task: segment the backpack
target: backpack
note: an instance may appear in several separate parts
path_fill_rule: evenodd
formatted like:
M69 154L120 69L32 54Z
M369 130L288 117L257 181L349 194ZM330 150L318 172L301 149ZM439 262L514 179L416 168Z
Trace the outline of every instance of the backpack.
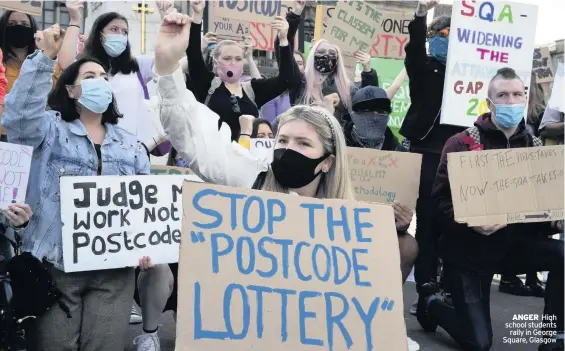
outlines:
M261 111L255 101L255 94L250 81L241 82L242 90L247 96L257 109L259 114L259 118L261 118ZM211 83L210 87L204 103L207 107L211 97L218 87L222 84L222 80L218 77L214 77Z
M476 126L475 126L468 128L466 131L469 136L472 137L476 144L481 144L480 132ZM532 140L532 143L534 147L544 146L541 140L532 134L530 133L532 132L527 131Z

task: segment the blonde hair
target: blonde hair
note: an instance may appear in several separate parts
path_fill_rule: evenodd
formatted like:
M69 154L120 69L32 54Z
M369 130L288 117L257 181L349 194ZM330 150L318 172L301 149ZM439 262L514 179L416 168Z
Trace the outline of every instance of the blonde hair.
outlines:
M298 105L286 111L280 117L278 132L285 123L294 120L301 120L311 125L317 132L318 136L322 142L325 154L331 154L335 155L335 160L328 172L320 175L321 179L316 194L316 198L322 199L326 198L335 199L353 200L354 198L350 180L345 138L340 125L336 118L324 108L315 106L310 106ZM288 189L279 184L275 178L272 169L268 169L262 190L284 193L288 193Z
M216 46L212 51L212 57L215 63L218 61L221 54L223 48L227 46L236 46L242 49L243 51L243 48L241 48L240 44L235 41L231 40L223 40L219 42L218 42ZM214 74L216 69L216 67L215 69L216 64L214 64Z
M309 105L316 101L323 101L323 84L325 75L319 72L314 66L314 57L317 49L321 44L326 43L331 44L325 38L317 41L311 49L308 59L305 64L305 71L304 73L306 85L302 100L304 104ZM344 64L344 59L341 51L339 47L332 44L337 52L337 68L329 75L333 75L335 79L335 83L340 100L347 109L351 112L352 103L351 100L351 87L352 83L347 74Z

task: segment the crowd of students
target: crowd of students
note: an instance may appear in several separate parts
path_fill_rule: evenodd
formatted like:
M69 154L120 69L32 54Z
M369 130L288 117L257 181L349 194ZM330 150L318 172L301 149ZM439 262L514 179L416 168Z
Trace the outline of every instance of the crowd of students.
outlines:
M159 350L158 321L163 311L177 309L178 264L152 265L150 257L140 257L139 267L74 273L63 273L60 176L114 176L150 174L150 155L169 155L168 165L188 167L206 182L318 198L354 200L347 163L346 147L351 146L423 154L416 209L392 202L398 236L403 283L414 265L419 299L412 308L424 330L433 331L441 325L464 350L490 350L493 338L489 299L491 282L495 273L504 273L501 291L546 297L544 313L556 317L556 341L540 346L540 350L563 350L563 241L551 239L551 235L563 231L563 221L472 227L455 222L448 175L447 153L470 150L469 136L486 149L542 146L540 138L563 144L563 112L545 109L538 86L532 84L527 121L523 119L527 98L523 83L511 67L500 69L489 83L488 112L480 116L471 129L439 124L450 32L450 17L440 16L427 26L427 14L439 1L420 0L414 17L408 27L410 39L406 47L405 69L388 90L380 88L377 72L370 66L370 55L359 51L356 56L363 68L357 83L348 77L340 48L323 39L315 42L307 58L293 47L305 4L298 0L285 17L274 17L272 27L277 33L274 50L280 72L273 78L261 78L251 56L249 41L218 40L214 32L201 36L205 0L191 0L192 18L176 12L170 1L158 1L162 22L157 38L155 57L132 57L126 17L114 12L99 15L86 39L83 53L77 56L76 49L80 32L82 0L67 1L71 22L65 32L57 24L41 32L30 15L7 10L0 20L0 47L4 56L0 68L0 100L2 108L2 140L34 147L26 203L10 205L3 213L1 233L7 242L43 261L60 296L61 308L48 306L26 330L27 350L122 350L128 322L142 322L143 332L134 341L139 351ZM409 80L411 104L399 133L405 138L401 144L387 125L391 111L391 100L407 75ZM272 163L255 157L249 152L250 138L274 138L276 142ZM146 84L154 78L159 98L150 98ZM439 294L438 258L443 266L442 286L447 294ZM406 232L416 210L416 238ZM537 271L549 271L546 289L536 276ZM514 274L531 273L525 286ZM247 59L252 79L244 78L244 63ZM141 308L141 317L132 306L133 298Z

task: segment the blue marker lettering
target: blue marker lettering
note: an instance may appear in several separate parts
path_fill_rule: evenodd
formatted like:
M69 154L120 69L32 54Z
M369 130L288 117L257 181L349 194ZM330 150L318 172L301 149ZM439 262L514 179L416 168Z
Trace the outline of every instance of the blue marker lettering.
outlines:
M287 341L288 337L287 320L287 311L288 299L288 295L296 295L296 290L280 289L273 289L273 292L281 295L281 341L283 342Z
M229 198L231 203L230 205L231 223L231 229L234 230L237 228L237 200L245 198L245 195L241 194L228 193L220 192L219 195L226 198Z
M480 5L479 10L479 18L483 20L488 20L486 21L493 22L494 20L494 5L490 2L485 2ZM487 6L487 10L486 15L483 10Z
M194 282L194 306L193 310L194 316L194 340L205 339L225 340L229 337L228 333L224 332L215 331L207 330L203 330L202 324L201 305L201 288L199 282Z
M341 213L341 220L334 219L334 207L327 207L327 221L328 235L331 241L334 241L335 235L334 231L334 227L343 227L344 240L348 243L351 239L351 235L350 230L348 223L347 216L347 210L345 206L340 206L339 210Z
M309 234L312 239L316 238L315 237L315 215L314 210L323 210L325 205L321 204L316 204L304 203L299 206L308 209Z
M360 218L360 214L363 213L369 213L370 215L371 211L370 208L354 208L353 210L354 216L354 220L355 234L358 242L372 242L372 238L368 237L363 237L362 229L365 228L373 228L373 224L369 222L362 222Z
M282 263L281 261L283 277L288 280L289 264L288 260L289 252L289 246L293 245L293 240L289 239L275 239L274 241L276 244L281 246L282 254Z
M269 237L262 237L258 242L258 249L259 255L270 260L271 262L271 269L267 271L264 271L260 269L257 269L257 273L258 273L260 277L269 278L274 277L277 271L278 263L276 256L267 251L265 247L265 243L273 244L273 240Z
M347 281L350 275L352 266L350 258L346 251L339 247L332 246L332 258L333 266L334 284L339 285ZM338 254L339 252L346 263L346 268L345 272L341 278L339 276L340 271L338 261L339 263Z
M255 246L253 240L249 237L245 237L243 236L238 238L237 243L236 253L236 257L238 269L241 274L247 275L252 273L255 267ZM245 269L243 261L244 256L249 257L249 262ZM244 255L244 243L247 245L248 253L247 255Z
M277 199L267 199L267 212L268 232L271 236L274 232L274 222L283 222L286 217L286 208L284 204L281 200ZM278 214L275 214L275 208L278 208Z
M347 316L349 309L349 304L346 298L341 294L334 292L326 292L324 296L326 304L326 321L327 337L329 349L331 351L333 350L334 340L334 323L338 327L345 341L347 349L350 349L353 343L351 337L343 323L343 319ZM340 312L336 315L334 315L332 297L336 298L341 300L343 306Z
M210 189L204 189L195 194L192 200L192 204L195 209L202 214L217 218L212 222L206 224L194 221L192 223L197 227L201 229L211 229L216 228L220 226L223 220L222 215L218 212L212 209L203 208L199 203L200 199L206 196L217 196L218 192L214 190Z
M313 269L314 273L319 280L326 283L329 279L331 274L330 253L328 249L324 246L320 244L316 244L312 252L312 261ZM322 251L325 256L323 259L326 263L325 267L325 271L324 275L321 275L318 266L318 257L317 252Z
M250 319L250 309L248 297L244 287L238 284L233 283L228 285L224 293L223 310L224 318L224 322L226 326L226 330L228 335L230 339L235 340L240 340L244 339L247 335L249 329ZM242 316L242 329L239 334L235 334L232 326L231 319L231 314L232 296L234 290L238 290L241 295L243 311Z
M307 242L299 242L296 246L294 253L294 264L296 271L297 276L300 280L305 281L309 281L312 279L312 275L309 275L305 276L302 272L301 268L300 267L300 256L302 248L303 247L310 247L310 244Z
M260 197L256 196L250 196L246 201L244 205L243 212L243 227L247 232L252 233L257 233L261 231L265 223L265 210L263 201ZM256 227L251 227L249 224L250 215L252 204L257 201L258 207L258 216L257 215L257 211L253 211L253 217L258 217Z
M369 351L373 350L371 325L377 311L379 305L380 299L378 296L372 302L367 313L365 313L360 303L357 299L353 296L352 301L360 317L364 324L365 328L366 342L367 350Z
M368 271L368 267L364 265L360 264L359 265L357 254L367 254L369 250L365 249L354 248L352 251L353 270L354 272L355 282L356 286L371 287L371 282L367 281L361 281L360 272L361 271Z
M302 345L308 345L323 346L323 341L319 339L311 338L306 337L306 319L311 318L316 318L316 312L311 312L306 310L306 306L305 299L321 296L321 293L312 291L301 291L299 294L299 321L300 337L300 341Z
M263 286L249 285L246 289L256 292L256 303L257 309L256 316L257 322L256 320L257 338L262 339L264 327L263 322L263 293L272 293L273 289Z
M232 251L234 246L233 239L228 235L224 233L213 233L211 236L211 245L212 267L213 273L219 273L219 257L224 256L228 254ZM219 248L219 239L224 239L227 243L227 247L221 251Z

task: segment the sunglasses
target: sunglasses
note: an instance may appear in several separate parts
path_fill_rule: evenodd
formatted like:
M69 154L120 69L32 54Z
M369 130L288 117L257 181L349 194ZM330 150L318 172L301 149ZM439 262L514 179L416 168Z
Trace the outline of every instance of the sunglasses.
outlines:
M437 36L444 37L448 37L450 32L450 28L448 27L445 28L438 31L433 31L429 30L427 34L428 38L431 38L437 35Z

